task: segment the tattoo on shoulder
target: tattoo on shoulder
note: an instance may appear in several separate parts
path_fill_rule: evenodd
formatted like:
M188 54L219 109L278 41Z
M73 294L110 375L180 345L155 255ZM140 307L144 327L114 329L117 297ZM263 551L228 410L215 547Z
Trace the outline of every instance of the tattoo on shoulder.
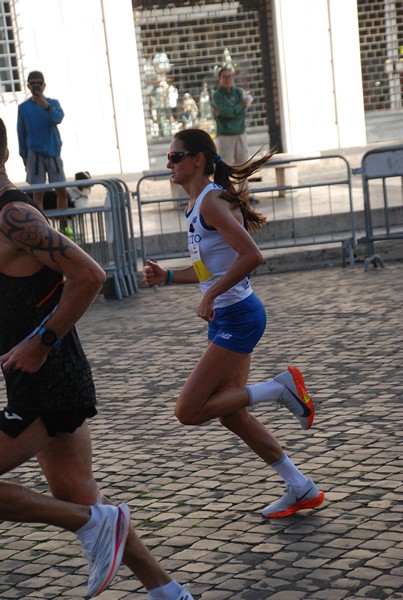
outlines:
M3 209L2 218L0 224L0 232L9 240L19 246L25 247L31 254L36 255L43 252L48 253L55 263L57 259L57 255L66 257L68 251L73 249L72 245L59 232L54 229L35 211L30 209L30 207L22 209L10 206Z

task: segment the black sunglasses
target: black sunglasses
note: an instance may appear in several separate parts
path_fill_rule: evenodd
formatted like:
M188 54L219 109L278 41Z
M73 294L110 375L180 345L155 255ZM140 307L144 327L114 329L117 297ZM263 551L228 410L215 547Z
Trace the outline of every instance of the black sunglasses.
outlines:
M28 83L29 87L30 86L37 84L42 86L44 82L43 80L30 80Z
M172 151L174 152L169 152L167 155L168 161L172 162L173 164L177 164L186 156L194 156L199 153L198 152L194 152L182 151L181 152L177 151Z

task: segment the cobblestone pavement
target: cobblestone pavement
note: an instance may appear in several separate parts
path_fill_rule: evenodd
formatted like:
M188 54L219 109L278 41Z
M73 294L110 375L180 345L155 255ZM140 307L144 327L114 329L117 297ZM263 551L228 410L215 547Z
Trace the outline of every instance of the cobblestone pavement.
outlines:
M255 352L250 381L255 382L279 372L291 363L301 367L316 402L317 415L312 432L302 432L286 410L262 404L252 411L275 433L297 465L313 478L326 495L326 501L320 508L277 520L263 520L259 510L284 492L278 476L216 422L195 428L180 426L173 414L173 402L205 343L205 324L193 315L200 294L196 286L175 286L144 290L122 301L99 299L81 321L78 328L94 370L99 399L99 414L92 422L95 467L100 486L115 501L128 501L138 532L170 573L181 582L187 582L196 600L355 600L364 598L397 600L403 598L402 371L403 325L402 321L403 263L392 263L369 272L337 268L253 277L253 286L265 302L269 317L267 332ZM15 599L60 598L73 600L83 597L87 568L73 535L54 527L0 523L0 598ZM146 599L146 592L125 566L121 568L110 590L101 595L102 600ZM33 461L13 472L13 479L45 492L47 488Z

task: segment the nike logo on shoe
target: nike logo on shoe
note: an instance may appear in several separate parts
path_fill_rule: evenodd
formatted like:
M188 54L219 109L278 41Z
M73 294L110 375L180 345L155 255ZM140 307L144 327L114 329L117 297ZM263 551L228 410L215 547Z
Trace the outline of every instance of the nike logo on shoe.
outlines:
M309 493L312 489L312 486L310 486L308 490L301 496L300 497L296 497L296 502L301 502Z
M299 416L309 416L311 413L310 409L305 405L310 401L310 397L305 398L305 394L304 393L304 398L305 404L298 395L294 393L292 389L291 389L286 385L284 386L297 401L299 405L302 409L302 414Z
M266 518L279 518L286 517L300 510L303 510L315 508L323 503L325 496L323 492L318 490L314 483L310 479L307 483L308 488L304 493L304 488L297 492L296 488L290 485L285 489L287 490L284 496L270 505L264 508L261 512L262 516Z
M23 420L21 416L15 413L11 413L6 410L5 409L4 414L5 418L9 420L18 420L22 421Z

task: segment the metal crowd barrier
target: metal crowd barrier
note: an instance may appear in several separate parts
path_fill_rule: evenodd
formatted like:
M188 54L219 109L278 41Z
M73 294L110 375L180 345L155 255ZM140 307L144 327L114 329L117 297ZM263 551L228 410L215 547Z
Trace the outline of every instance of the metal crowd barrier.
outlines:
M347 256L351 268L354 268L354 249L356 245L356 229L353 202L351 168L345 157L335 154L314 156L279 159L275 158L268 162L262 170L263 183L251 190L256 198L262 197L261 204L265 204L265 211L267 222L262 232L255 237L261 250L271 250L334 245L342 244L343 267ZM273 174L274 169L275 179L271 186L266 184L267 173ZM260 205L256 208L260 211Z
M342 244L343 266L347 256L352 269L354 265L354 250L356 242L356 231L353 207L351 169L347 160L340 154L269 161L259 174L261 182L251 181L251 195L259 203L256 209L266 215L267 222L255 239L261 251ZM178 258L188 256L184 208L187 199L186 195L179 195L173 199L171 194L161 195L147 193L143 188L152 181L169 180L170 171L147 172L138 182L136 190L133 194L137 200L142 260L150 258L154 260ZM154 226L150 232L150 222Z
M53 226L72 239L99 264L113 281L114 293L118 299L131 295L138 290L137 274L137 252L134 233L131 206L131 196L126 183L117 178L84 180L86 186L102 185L105 189L105 200L102 206L89 206L85 208L74 208L45 210L45 214ZM80 180L46 184L40 184L21 186L21 190L28 193L39 191L49 191L59 188L76 187L84 182Z
M188 256L186 230L186 222L184 214L184 207L187 202L187 195L180 195L173 197L171 192L165 196L160 191L155 194L150 194L143 190L144 182L169 181L170 171L165 170L145 173L137 182L136 191L132 193L133 198L137 199L141 251L141 255L144 265L148 258L155 260L165 258L175 258L179 256Z
M353 170L354 174L361 174L362 180L364 203L366 237L359 240L367 245L367 257L365 261L365 271L369 270L369 265L384 267L383 257L375 253L375 242L402 239L403 235L403 145L370 150L363 156L360 168Z

